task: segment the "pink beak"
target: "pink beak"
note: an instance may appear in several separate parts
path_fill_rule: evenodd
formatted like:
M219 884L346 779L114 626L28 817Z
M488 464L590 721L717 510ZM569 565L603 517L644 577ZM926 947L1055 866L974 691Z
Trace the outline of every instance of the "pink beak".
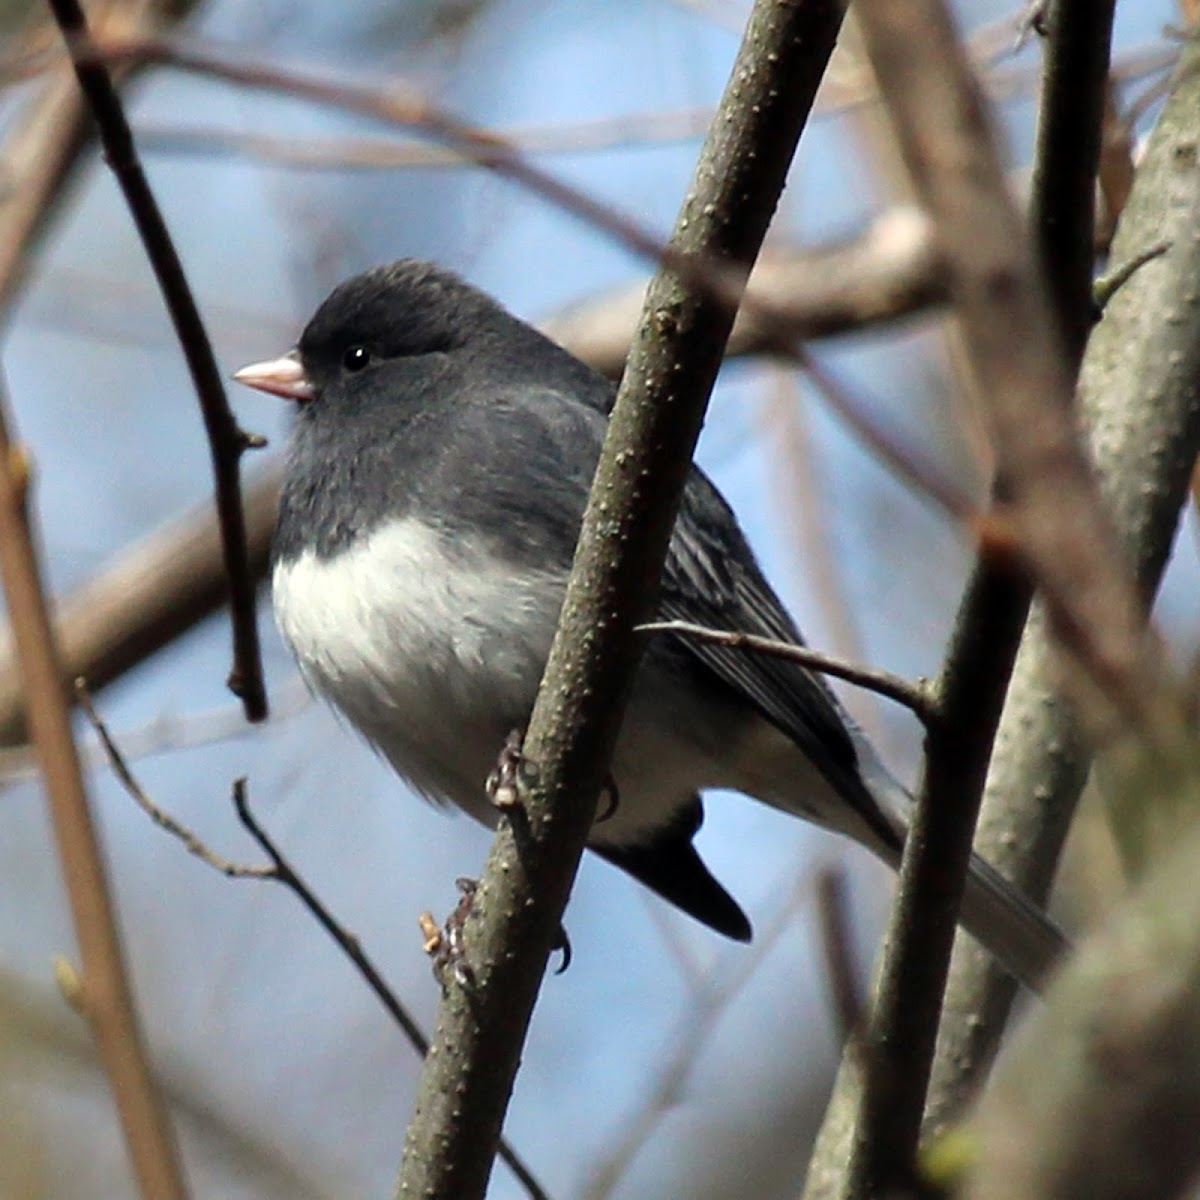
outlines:
M239 382L262 391L301 403L311 401L315 395L315 390L296 352L292 351L276 359L250 364L235 372L233 378Z

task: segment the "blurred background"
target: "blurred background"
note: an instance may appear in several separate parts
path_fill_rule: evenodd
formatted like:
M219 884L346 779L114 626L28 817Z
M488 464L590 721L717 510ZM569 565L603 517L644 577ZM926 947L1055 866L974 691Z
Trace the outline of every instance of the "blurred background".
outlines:
M714 796L700 844L705 858L751 914L759 936L751 947L731 945L665 906L608 865L586 858L567 917L575 962L545 983L505 1131L552 1197L795 1196L838 1055L812 882L822 868L845 873L859 971L868 971L890 886L866 855L738 797ZM273 884L225 879L152 824L93 755L92 787L144 1020L176 1116L196 1196L376 1196L390 1193L420 1063L349 965L289 892ZM425 256L451 266L532 322L547 321L643 280L650 268L607 237L518 187L382 126L296 100L160 69L139 76L126 93L147 165L225 370L287 350L316 304L342 277L398 256ZM749 8L738 0L397 0L341 6L283 0L207 0L179 29L245 58L384 88L397 79L474 124L508 134L541 165L664 237L670 229ZM228 620L213 617L101 693L97 701L150 794L224 855L258 862L228 803L231 779L246 775L255 812L338 917L357 934L411 1010L430 1027L438 995L416 923L420 911L450 912L456 876L478 874L489 842L482 829L421 803L321 705L309 702L275 633L264 592L261 614L273 719L250 729L223 685L229 662ZM114 555L210 496L211 474L197 405L176 343L117 188L93 149L56 215L8 314L3 360L18 432L37 460L36 504L51 586L64 595L101 572ZM698 455L737 510L768 572L814 646L911 676L936 672L971 550L960 529L883 465L801 376L762 357L727 364ZM0 1107L0 1196L131 1196L133 1188L112 1107L82 1024L54 987L53 956L76 953L40 786L10 755L0 791L0 1076L11 1095ZM783 255L855 241L906 202L905 184L850 27L803 143L768 248ZM952 332L933 310L817 344L876 426L917 451L966 492L982 487L988 460L968 414ZM957 9L996 101L1016 188L1032 154L1039 54L1036 37L1016 51L1014 5L968 0ZM1114 53L1119 108L1143 134L1176 47L1167 28L1183 20L1172 0L1121 0ZM908 714L865 694L839 690L903 779L915 772L920 733ZM1196 541L1185 528L1158 609L1179 653L1195 650ZM241 422L271 443L247 468L258 472L287 438L286 406L240 390L232 397ZM1106 851L1095 837L1073 856L1075 912L1104 890ZM9 86L3 111L15 123L39 82ZM526 1194L499 1164L489 1193L499 1200Z

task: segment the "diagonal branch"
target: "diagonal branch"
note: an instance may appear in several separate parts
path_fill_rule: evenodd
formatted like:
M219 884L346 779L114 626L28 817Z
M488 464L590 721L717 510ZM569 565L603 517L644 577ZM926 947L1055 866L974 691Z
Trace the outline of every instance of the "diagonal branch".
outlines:
M182 1200L187 1194L179 1156L164 1104L154 1081L127 974L102 854L94 827L71 728L69 699L51 625L26 505L30 466L21 449L10 441L3 403L0 399L0 567L28 707L30 727L39 755L82 964L81 1000L112 1087L130 1158L143 1196L164 1200Z
M1115 0L1062 0L1052 6L1046 45L1030 222L1055 308L1070 368L1076 374L1093 324L1092 280L1095 260L1095 188L1102 164L1102 141L1108 100L1110 49ZM1013 982L964 948L950 982L932 1083L927 1123L939 1124L961 1105L991 1061L999 1043L1015 993ZM998 837L994 826L981 831L976 847L992 861L1011 867L1012 837L1006 823ZM1032 889L1033 896L1045 896L1045 883ZM1027 613L1031 594L1028 588L1021 600ZM1010 646L1015 663L1017 643Z
M1164 321L1163 314L1190 311L1200 264L1200 176L1179 166L1191 158L1200 130L1200 65L1193 42L1186 52L1166 107L1151 135L1113 244L1112 259L1118 270L1167 238L1169 249L1137 270L1112 297L1090 339L1080 373L1078 405L1103 495L1133 562L1140 593L1148 606L1162 578L1200 447L1200 398L1194 384L1200 373L1200 321ZM1019 654L997 741L980 828L981 846L1033 896L1045 896L1088 770L1088 756L1075 715L1058 694L1052 636L1040 606L1036 606ZM954 1012L938 1057L930 1122L935 1129L959 1113L991 1060L1012 993L972 948L962 946L946 1004Z
M983 102L943 5L934 0L871 1L859 8L863 34L916 189L933 221L997 456L996 507L947 657L940 689L946 724L931 732L926 751L926 773L904 861L899 897L883 959L866 1076L857 1115L839 1134L831 1124L810 1177L810 1195L845 1188L850 1195L880 1194L912 1179L958 905L988 760L1029 596L1022 566L1046 589L1062 645L1071 651L1075 694L1090 705L1095 723L1133 714L1144 731L1152 728L1157 710L1158 662L1142 634L1142 607L1114 529L1106 519L1069 417L1071 374L1060 347L1032 248L1006 189ZM1081 282L1059 266L1061 304L1071 304ZM835 1166L842 1136L854 1147L844 1180ZM1090 167L1080 166L1091 205L1098 155L1097 139ZM1082 314L1063 310L1063 325L1077 330ZM1116 708L1105 686L1118 682ZM1069 265L1078 275L1078 253Z
M653 583L659 576L706 404L737 307L685 286L672 271L661 271L648 296L643 328L618 395L584 523L559 627L524 746L535 769L520 780L520 817L501 823L464 937L472 986L450 977L407 1140L397 1195L473 1200L485 1191L496 1136L512 1088L524 1036L592 818L637 660L637 624L648 614ZM671 243L675 255L729 263L742 284L759 249L841 23L839 0L798 3L758 0Z

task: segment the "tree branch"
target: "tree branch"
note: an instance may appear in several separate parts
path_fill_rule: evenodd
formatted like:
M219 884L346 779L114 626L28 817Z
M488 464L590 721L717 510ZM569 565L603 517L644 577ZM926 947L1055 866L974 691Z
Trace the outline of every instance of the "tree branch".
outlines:
M127 794L162 829L177 839L188 852L227 878L272 880L289 888L348 959L420 1056L428 1054L429 1041L353 933L340 923L266 831L251 810L245 779L236 780L231 791L238 819L271 861L268 865L238 863L214 851L198 835L153 800L136 777L126 757L94 705L84 680L76 679L76 697L101 744L110 767ZM532 1200L550 1200L525 1163L503 1137L498 1144L498 1155L512 1170Z
M1099 709L1102 694L1095 681L1119 678L1148 722L1158 680L1141 634L1141 612L1113 531L1105 520L1068 419L1070 385L1033 254L1007 191L982 101L944 8L934 0L873 2L858 9L863 33L914 184L932 218L997 454L997 504L943 669L940 692L945 724L931 729L926 749L926 772L904 858L899 895L884 952L858 1118L829 1125L810 1175L810 1195L844 1188L849 1195L878 1195L911 1182L956 916L988 760L1029 592L1019 567L1026 565L1051 596L1059 629L1075 637L1076 691ZM833 1163L846 1137L851 1143L850 1165L843 1179ZM831 1111L844 1119L855 1106L844 1097ZM1093 203L1096 162L1092 162L1087 204Z
M1093 324L1092 280L1095 260L1094 197L1099 173L1109 87L1108 73L1114 3L1110 0L1059 0L1051 11L1035 162L1031 225L1055 308L1070 369L1076 374ZM964 944L948 987L927 1113L927 1127L936 1128L956 1111L987 1069L998 1046L1016 990L1014 982L990 964L983 965ZM1011 831L1001 817L1002 828L989 819L978 832L977 849L994 863L1011 869ZM1028 879L1020 879L1029 893L1043 901L1048 890L1049 875L1031 890ZM1007 737L1001 725L993 745L993 759ZM1019 601L1024 612L1028 612L1030 593L1027 588ZM1031 803L1013 794L1013 805ZM1017 644L1010 641L1013 658L1015 662ZM994 787L994 768L988 786Z
M1200 838L1193 814L1198 779L1194 764L1190 776L1166 781L1151 770L1131 802L1155 808L1165 793L1181 803L1159 832L1154 869L1108 918L1057 980L1044 1009L1032 1019L1011 1059L1005 1060L972 1125L971 1140L977 1151L963 1194L973 1200L994 1200L1015 1196L1033 1200L1072 1196L1100 1200L1169 1200L1189 1193L1200 1170L1200 1143L1194 1135L1200 1120L1200 1009L1195 1002L1200 985L1200 892L1195 874Z
M533 770L520 780L520 819L501 823L464 937L472 987L450 978L407 1141L398 1196L481 1197L528 1021L587 835L636 663L637 625L647 614L654 582L659 575L708 396L733 319L734 306L685 286L671 271L662 271L649 293L643 327L614 408L555 641L524 747ZM671 243L676 256L696 256L731 263L743 282L763 238L840 25L841 3L758 0Z
M898 206L876 217L856 236L822 246L767 249L754 269L746 292L751 305L740 310L727 347L727 357L778 352L776 324L755 319L754 306L769 310L777 320L786 321L795 337L807 340L865 331L915 315L945 302L944 282L937 264L928 223L913 207ZM542 325L545 332L610 377L619 378L632 341L648 281L644 279L569 307Z
M119 184L166 303L196 389L207 433L212 461L233 630L233 664L227 685L242 700L248 720L257 721L266 717L267 705L258 638L254 579L250 567L239 482L240 457L253 443L238 425L226 398L212 349L174 245L140 164L125 113L106 65L76 53L78 46L89 41L87 21L77 0L47 0L71 52L77 79L94 117L107 162Z
M718 630L684 621L653 621L638 626L638 632L650 634L672 634L702 642L712 643L796 662L812 670L838 678L886 697L908 708L927 726L939 719L936 707L922 687L887 671L857 665L801 645L737 631Z
M101 852L95 832L71 728L69 700L50 622L26 505L30 464L21 449L9 440L4 400L0 397L0 567L33 736L41 766L82 963L82 1003L112 1087L129 1155L143 1196L166 1200L184 1200L187 1191L170 1123L153 1077L127 974Z
M1093 326L1092 279L1095 260L1095 203L1109 91L1109 73L1115 0L1054 0L1050 7L1048 36L1045 41L1042 94L1034 172L1031 223L1069 361L1077 368Z

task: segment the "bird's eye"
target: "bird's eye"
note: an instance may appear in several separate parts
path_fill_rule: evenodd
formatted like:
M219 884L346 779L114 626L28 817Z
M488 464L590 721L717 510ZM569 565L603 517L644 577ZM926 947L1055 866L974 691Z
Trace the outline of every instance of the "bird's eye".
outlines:
M342 367L349 372L358 372L367 366L370 360L369 352L364 345L353 345L346 349L342 358Z

